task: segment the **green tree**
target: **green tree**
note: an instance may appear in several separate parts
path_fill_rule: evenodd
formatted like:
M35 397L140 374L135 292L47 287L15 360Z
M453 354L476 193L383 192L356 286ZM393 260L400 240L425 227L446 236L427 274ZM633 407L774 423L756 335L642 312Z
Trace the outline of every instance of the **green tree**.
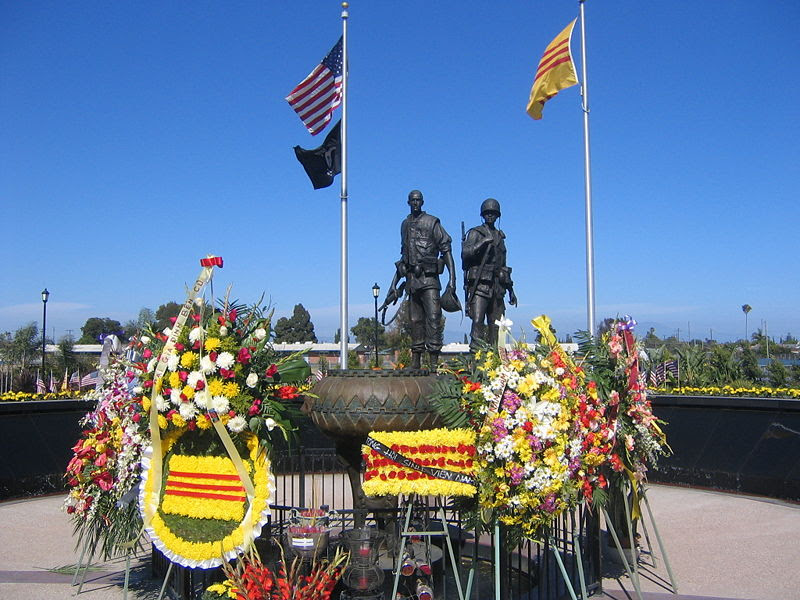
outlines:
M108 318L90 317L81 328L82 335L78 342L80 344L95 344L100 343L100 337L103 335L114 334L120 336L124 336L123 328L119 321Z
M362 317L358 319L357 324L350 329L352 335L356 342L367 346L374 347L376 334L376 324L374 318ZM378 340L378 347L386 347L385 327L379 323L377 324Z
M172 318L176 318L180 312L182 305L174 301L170 301L159 306L155 313L155 324L153 327L154 330L159 332L168 327L172 327Z
M309 312L304 308L302 304L295 304L291 318L281 317L276 323L274 329L276 342L283 343L289 343L304 342L308 341L316 343L317 339Z
M25 368L30 364L35 361L36 357L40 356L42 343L36 323L32 322L24 326L17 329L13 335L9 332L4 333L0 338L0 357L4 362Z
M786 387L788 380L788 372L783 362L777 359L773 359L768 365L767 370L769 380L771 387Z
M754 383L759 383L764 374L758 364L757 358L754 351L749 346L745 346L743 349L741 363L742 376L747 380Z
M139 312L137 319L128 321L124 327L125 337L130 338L153 326L157 319L154 312L150 308L142 307Z
M393 349L398 350L410 349L411 345L411 327L407 302L403 302L398 309L393 320L386 331L386 346ZM403 364L409 364L408 362Z
M790 367L789 372L791 380L792 385L796 387L800 387L800 364L795 364Z
M663 344L662 340L657 336L655 332L655 328L651 327L646 334L643 339L643 344L645 348L656 348L662 346Z
M721 386L730 384L743 376L742 364L737 357L734 347L727 345L713 344L710 351L709 362L711 376L709 383Z
M703 347L689 344L682 344L677 350L681 381L682 385L697 386L702 386L708 383L709 378L705 368L706 364L706 354Z

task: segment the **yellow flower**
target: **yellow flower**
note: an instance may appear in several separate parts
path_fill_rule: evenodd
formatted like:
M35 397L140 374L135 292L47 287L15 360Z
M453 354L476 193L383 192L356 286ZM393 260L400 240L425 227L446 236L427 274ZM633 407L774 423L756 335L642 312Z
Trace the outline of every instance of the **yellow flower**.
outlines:
M197 425L199 429L204 430L211 428L212 424L210 418L206 415L198 415L196 419Z
M223 384L223 395L229 398L233 398L239 395L240 391L240 387L237 383L229 381Z
M142 401L142 406L144 411L149 411L151 407L151 401L149 397L147 396L143 396Z
M171 388L181 388L181 381L178 372L172 372L169 376L169 383Z
M199 359L197 354L193 352L189 351L183 354L180 361L181 365L187 368L191 368Z
M221 341L217 338L209 338L204 342L204 347L206 351L210 352L219 348Z
M186 422L182 416L178 413L174 413L171 417L171 423L177 427L184 427L186 426Z
M186 397L186 398L191 399L195 396L195 391L191 386L187 385L183 387L182 392Z
M207 385L208 393L213 396L223 395L223 383L221 379L217 378L212 378L207 381Z
M166 429L168 425L167 420L165 416L159 413L158 418L158 425L160 429Z

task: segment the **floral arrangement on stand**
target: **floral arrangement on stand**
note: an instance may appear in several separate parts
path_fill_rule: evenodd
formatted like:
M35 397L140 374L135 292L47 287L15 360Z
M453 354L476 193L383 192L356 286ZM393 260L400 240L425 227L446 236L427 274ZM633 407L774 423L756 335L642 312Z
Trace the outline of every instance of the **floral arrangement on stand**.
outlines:
M141 522L136 501L136 492L139 481L142 451L150 439L142 425L139 405L132 400L130 389L132 375L121 361L114 359L107 368L101 369L103 384L86 398L97 400L96 408L84 417L81 423L84 428L82 436L72 449L74 454L67 467L65 478L70 489L63 508L71 516L78 545L99 549L105 559L122 553L123 549L137 542L141 528Z
M435 429L423 431L403 432L371 432L366 445L362 446L365 470L362 488L366 496L376 496L406 494L416 494L434 496L474 496L476 492L475 482L473 478L476 452L474 431L467 429Z
M172 561L187 567L211 568L237 556L257 536L269 516L269 500L273 491L267 455L278 437L289 439L294 430L293 419L300 414L295 402L306 385L311 370L299 353L279 358L269 342L271 314L259 306L235 306L224 300L217 309L199 299L184 305L184 324L178 318L171 328L144 336L136 345L143 359L133 367L141 383L133 391L151 431L151 446L145 451L139 502L145 527L156 546ZM158 362L164 375L159 376Z
M208 587L202 596L203 600L328 600L333 592L349 559L349 555L339 549L331 560L314 561L309 569L304 568L302 560L296 558L291 564L287 573L285 559L281 560L274 570L262 563L258 555L252 552L246 554L233 566L226 563L223 568L227 577L223 582L214 584Z
M606 419L613 435L609 439L610 448L608 452L609 459L605 471L612 493L616 496L630 492L632 501L631 517L636 520L640 514L638 489L645 483L648 469L656 467L660 457L671 453L661 426L663 422L654 416L643 376L639 369L639 360L643 350L639 341L634 334L636 322L629 316L612 322L609 329L596 338L592 338L584 332L577 336L581 342L581 350L590 366L599 394L607 408Z
M476 353L474 363L440 371L451 376L437 387L432 402L449 427L472 426L477 433L476 450L477 507L485 524L498 519L512 534L540 540L556 518L608 485L600 469L606 460L612 434L605 417L605 411L596 389L582 368L561 348L551 330L549 318L541 316L531 321L542 337L539 344L516 343L507 349L486 348ZM501 327L507 333L511 323L503 320Z

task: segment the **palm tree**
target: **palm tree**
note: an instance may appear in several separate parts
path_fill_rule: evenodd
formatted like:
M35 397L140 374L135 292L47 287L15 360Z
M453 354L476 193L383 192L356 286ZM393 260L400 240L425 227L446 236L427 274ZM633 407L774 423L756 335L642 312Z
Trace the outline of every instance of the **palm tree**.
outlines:
M752 310L752 307L748 304L744 304L743 306L742 304L742 309L745 315L745 341L746 343L748 339L748 335L747 317L748 313Z

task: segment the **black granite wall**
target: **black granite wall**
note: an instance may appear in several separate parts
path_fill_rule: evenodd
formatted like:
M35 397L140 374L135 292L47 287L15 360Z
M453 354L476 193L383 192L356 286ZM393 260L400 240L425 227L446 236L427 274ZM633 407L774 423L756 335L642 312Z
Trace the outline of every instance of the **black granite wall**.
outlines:
M80 419L93 408L94 403L81 400L55 400L44 401L0 403L0 499L34 496L65 490L63 475L67 465L72 456L72 448L81 434Z
M674 456L661 460L659 470L650 472L649 480L653 482L675 483L748 493L795 501L800 501L800 400L715 397L651 396L655 415L669 423L665 428L668 441L674 452Z

